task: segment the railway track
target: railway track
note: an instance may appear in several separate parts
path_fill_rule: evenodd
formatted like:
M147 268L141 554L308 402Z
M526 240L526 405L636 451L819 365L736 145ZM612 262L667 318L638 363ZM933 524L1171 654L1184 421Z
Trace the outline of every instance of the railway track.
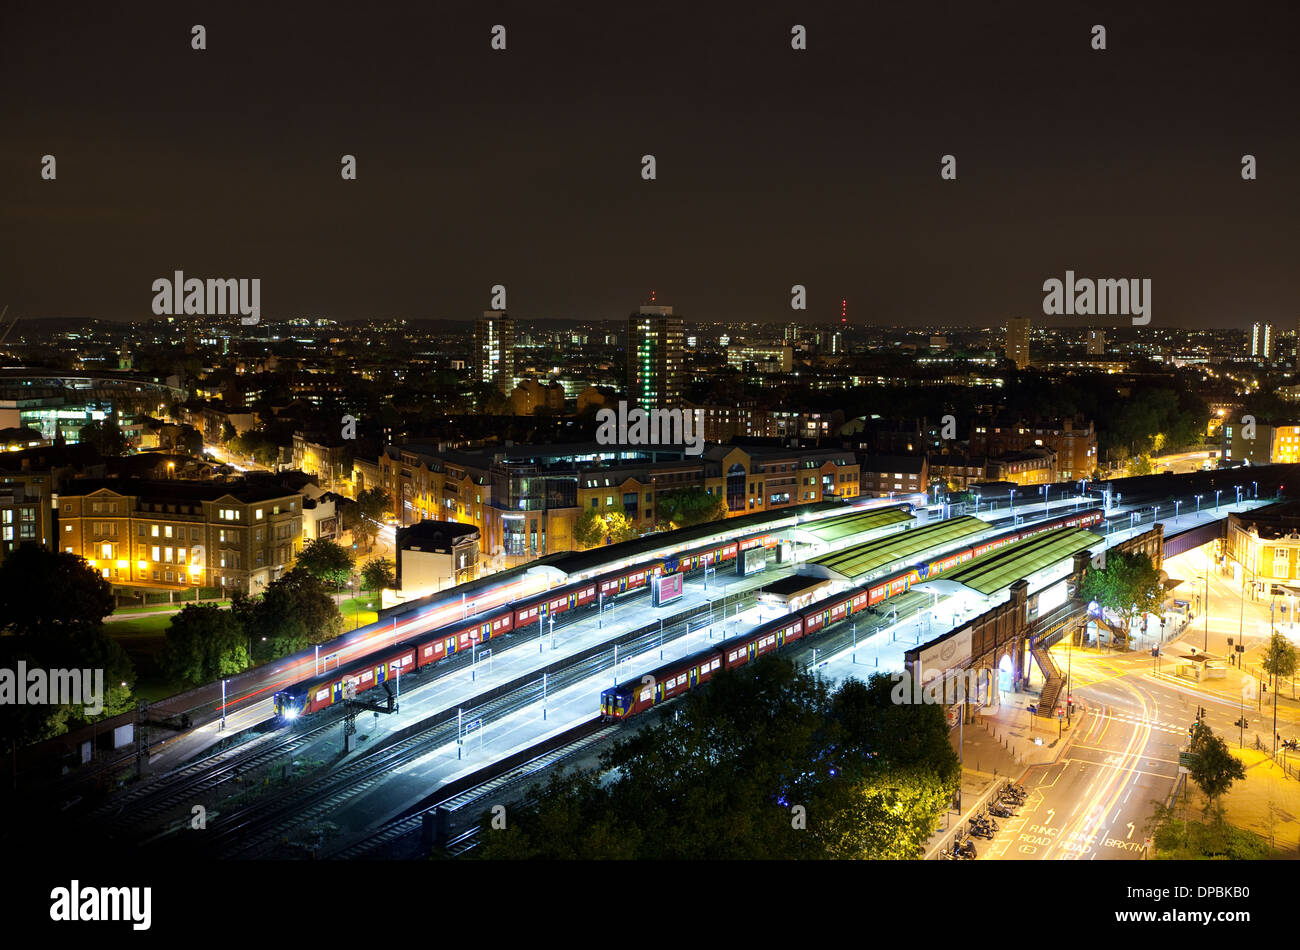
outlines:
M391 849L404 839L420 835L425 815L432 810L445 809L453 815L468 815L470 808L491 796L495 798L518 791L523 792L541 773L583 753L607 739L619 730L618 726L594 720L570 732L561 744L547 748L550 743L543 743L524 761L515 765L500 764L489 767L483 780L468 788L389 820L364 837L325 855L329 860L352 860L376 857ZM463 832L448 841L447 851L451 852L453 843L466 836ZM527 800L522 794L506 801ZM477 829L476 824L470 831L470 838Z
M183 805L197 803L196 799L215 790L223 784L255 770L267 767L278 759L296 752L337 723L335 718L315 724L307 731L285 734L267 733L260 737L229 747L186 764L146 783L121 792L87 813L85 820L95 825L97 832L111 838L126 837L139 826Z
M212 830L203 841L204 849L219 858L236 859L264 849L298 825L304 824L335 810L383 780L385 776L429 754L433 749L456 741L459 729L457 711L448 709L432 716L408 735L391 737L386 744L367 751L356 761L319 778L293 787L225 815L210 818ZM541 679L532 680L472 709L461 710L463 720L481 720L485 722L507 715L542 698ZM549 689L560 691L612 666L604 653L571 665L550 678Z

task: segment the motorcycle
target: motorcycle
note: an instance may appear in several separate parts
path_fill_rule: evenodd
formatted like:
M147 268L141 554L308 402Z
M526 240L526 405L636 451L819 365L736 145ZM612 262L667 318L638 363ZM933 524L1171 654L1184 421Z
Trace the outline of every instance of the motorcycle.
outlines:
M1014 816L1014 814L1010 808L996 804L989 807L990 814L1001 818L1008 819Z
M994 835L993 830L986 825L977 822L972 820L969 831L970 835L976 837L983 837L991 840Z
M972 860L977 857L977 852L972 841L968 838L956 845L954 852L959 859Z

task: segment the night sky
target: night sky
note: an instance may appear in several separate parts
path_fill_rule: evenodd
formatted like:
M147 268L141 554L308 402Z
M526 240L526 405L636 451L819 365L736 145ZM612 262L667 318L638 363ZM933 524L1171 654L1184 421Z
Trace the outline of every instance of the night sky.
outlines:
M179 269L194 277L261 277L263 318L300 316L468 319L489 306L490 285L504 283L516 318L621 319L654 290L689 320L831 321L846 296L854 323L994 325L1021 314L1043 323L1041 283L1050 276L1147 277L1153 280L1152 326L1245 326L1258 319L1293 327L1300 312L1300 123L1300 5L1289 3L601 3L226 3L71 4L6 0L0 10L0 299L21 317L150 318L151 281ZM808 313L789 311L791 284L808 285ZM1259 181L1241 181L1241 154L1258 157ZM956 155L958 181L939 180L942 154ZM658 181L640 180L642 154L657 156ZM340 179L340 157L357 155L358 181ZM808 51L790 49L790 27L808 27ZM207 51L190 49L192 24L207 26ZM508 50L490 50L490 28L506 25ZM55 154L58 181L41 181L40 159ZM1107 50L1090 49L1092 24L1107 26Z

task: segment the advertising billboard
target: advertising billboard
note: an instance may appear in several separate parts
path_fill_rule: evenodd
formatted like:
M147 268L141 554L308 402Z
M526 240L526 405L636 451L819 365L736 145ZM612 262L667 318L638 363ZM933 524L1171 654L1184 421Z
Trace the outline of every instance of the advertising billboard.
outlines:
M766 568L766 548L758 547L742 552L737 561L739 576L745 576L762 571Z
M652 598L653 606L660 606L682 598L684 591L684 583L682 574L674 574L670 575L654 577L652 584Z

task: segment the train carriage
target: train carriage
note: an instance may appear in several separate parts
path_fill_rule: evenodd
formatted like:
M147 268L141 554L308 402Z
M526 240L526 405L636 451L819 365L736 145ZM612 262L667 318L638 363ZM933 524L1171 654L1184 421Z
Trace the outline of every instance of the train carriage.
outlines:
M295 719L343 702L351 695L355 696L418 667L416 647L406 647L393 652L377 661L371 660L319 676L276 693L272 699L276 714L286 719Z
M723 666L720 648L712 648L663 666L637 679L603 690L601 694L601 715L617 720L642 712L658 704L683 694L696 686L709 681Z

